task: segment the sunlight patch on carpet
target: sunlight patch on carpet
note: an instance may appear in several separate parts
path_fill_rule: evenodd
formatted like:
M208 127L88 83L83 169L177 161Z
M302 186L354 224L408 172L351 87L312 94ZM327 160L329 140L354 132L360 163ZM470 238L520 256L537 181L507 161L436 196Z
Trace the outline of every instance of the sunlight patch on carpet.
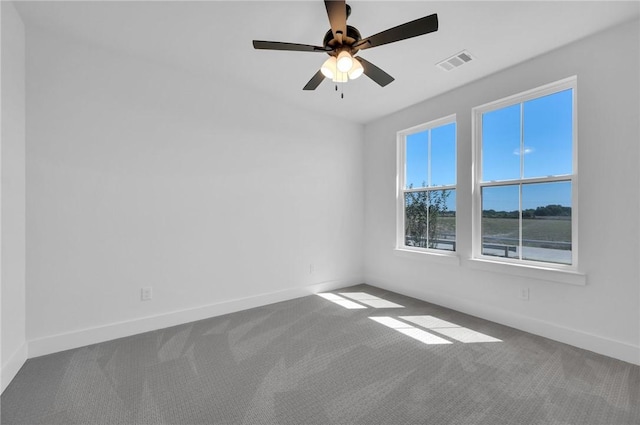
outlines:
M428 345L441 344L451 344L453 343L426 331L416 328L409 324L390 317L382 316L384 317L369 317L370 319L410 337Z
M402 319L443 335L461 342L466 343L495 342L502 342L501 340L490 336L455 324L432 316L400 316L400 319Z
M404 306L388 301L376 296L374 296L364 292L340 292L339 294L343 296L367 305L374 308L404 308Z
M332 293L318 293L317 295L341 306L348 309L366 309L367 307L344 298Z

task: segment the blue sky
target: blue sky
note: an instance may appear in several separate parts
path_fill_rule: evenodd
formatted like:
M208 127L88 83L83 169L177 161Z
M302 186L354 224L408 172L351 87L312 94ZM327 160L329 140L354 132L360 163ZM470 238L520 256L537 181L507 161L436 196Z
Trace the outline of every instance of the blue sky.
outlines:
M521 178L521 157L523 158L522 177L527 178L572 174L572 90L565 90L560 92L483 114L482 181L491 181ZM443 185L456 184L455 122L447 125L407 136L406 141L406 184L415 187ZM559 183L533 184L524 185L522 189L522 202L524 210L552 204L571 206L571 185L567 182ZM518 186L485 189L483 209L511 211L518 209ZM429 157L429 134L431 148ZM521 147L521 132L524 143ZM431 176L427 173L430 165Z
M456 185L456 179L456 131L455 122L431 130L409 135L406 140L406 183L407 187L411 184L415 187L446 185ZM428 153L429 141L429 133L431 133L431 159ZM429 182L428 165L431 165L431 182Z

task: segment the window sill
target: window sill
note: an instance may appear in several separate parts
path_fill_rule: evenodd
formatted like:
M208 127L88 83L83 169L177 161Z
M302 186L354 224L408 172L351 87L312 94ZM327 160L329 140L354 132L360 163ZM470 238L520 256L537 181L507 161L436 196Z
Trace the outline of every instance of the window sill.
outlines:
M513 264L477 258L467 260L468 267L473 269L508 274L516 276L523 277L582 286L586 286L586 274L571 270L563 270L544 267L532 266L534 265Z
M396 256L408 258L416 260L422 260L426 259L443 264L456 265L456 266L460 264L460 259L458 255L454 252L450 253L440 253L432 251L422 250L408 249L398 248L394 248L394 252Z

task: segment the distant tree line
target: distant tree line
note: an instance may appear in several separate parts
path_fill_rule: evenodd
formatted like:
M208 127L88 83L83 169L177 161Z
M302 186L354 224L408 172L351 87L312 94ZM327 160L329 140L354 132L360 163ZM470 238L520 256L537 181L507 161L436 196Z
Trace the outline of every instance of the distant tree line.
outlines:
M535 209L527 209L522 211L522 217L525 218L530 219L538 217L571 217L571 207L554 204L552 204L542 207L538 207ZM488 218L519 218L519 210L509 211L496 211L492 209L487 210L483 210L483 217Z

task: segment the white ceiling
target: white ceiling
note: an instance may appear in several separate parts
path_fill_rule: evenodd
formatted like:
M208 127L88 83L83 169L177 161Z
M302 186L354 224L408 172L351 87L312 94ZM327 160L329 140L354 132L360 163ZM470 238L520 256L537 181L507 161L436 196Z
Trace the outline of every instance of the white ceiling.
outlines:
M438 13L439 30L434 33L363 51L361 55L395 77L395 81L383 89L365 76L344 85L344 100L335 91L334 84L326 80L314 91L301 90L327 57L324 53L292 52L254 50L250 41L254 39L321 45L329 24L322 0L276 2L270 1L157 1L133 2L127 1L17 2L16 6L28 28L36 26L80 38L97 45L207 76L213 82L237 80L254 90L298 107L363 123L440 94L612 26L639 18L639 1L494 1L349 1L352 11L348 23L359 29L363 37L433 13ZM464 49L468 50L476 59L472 62L448 73L434 65Z

